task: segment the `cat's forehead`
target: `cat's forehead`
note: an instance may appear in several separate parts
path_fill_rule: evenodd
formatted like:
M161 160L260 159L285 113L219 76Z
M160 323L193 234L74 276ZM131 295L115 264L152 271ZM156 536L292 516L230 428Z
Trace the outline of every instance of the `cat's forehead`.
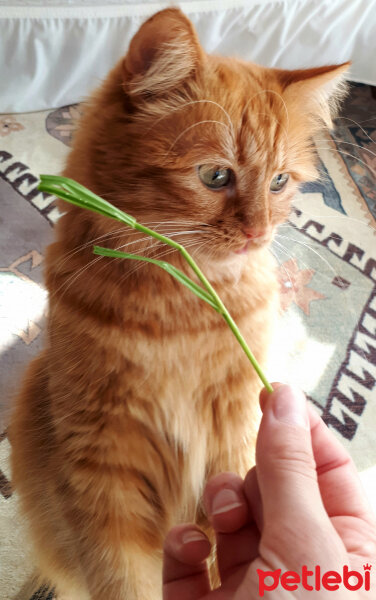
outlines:
M204 87L212 98L217 98L226 110L232 114L234 118L242 118L248 114L257 110L278 114L283 119L286 114L286 106L281 86L272 69L268 69L255 64L237 59L217 57L208 57L208 65L205 71L205 82Z
M287 111L281 88L270 70L241 60L209 56L205 68L193 78L186 87L172 91L163 98L148 106L146 129L148 133L147 139L142 135L142 144L151 148L147 152L148 160L160 165L170 165L174 168L189 168L193 165L211 163L231 167L245 165L249 168L264 169L267 162L271 169L284 165L284 157L286 153L286 129Z
M274 153L276 160L280 163L280 154L284 153L287 110L279 85L268 70L242 61L211 57L203 76L195 82L186 101L179 103L179 107L169 118L173 140L171 149L176 151L176 156L195 162L204 160L205 156L224 161L252 164L264 162L266 155Z

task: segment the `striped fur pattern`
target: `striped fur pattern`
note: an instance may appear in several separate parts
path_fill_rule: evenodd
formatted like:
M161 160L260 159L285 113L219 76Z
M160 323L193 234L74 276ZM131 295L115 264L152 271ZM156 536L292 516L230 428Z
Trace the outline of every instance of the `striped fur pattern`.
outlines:
M185 271L180 255L103 217L64 205L65 214L56 227L56 241L46 251L46 283L51 296L45 350L29 367L14 412L11 428L13 480L28 522L41 574L72 600L158 600L161 593L161 548L166 531L174 524L191 519L206 524L199 498L207 477L228 469L244 474L251 465L258 418L259 381L221 317L164 272L154 266L93 256L92 243L166 259ZM64 172L157 230L185 244L215 286L260 362L265 362L273 322L278 310L278 294L273 262L267 247L275 227L287 218L292 197L300 182L315 175L311 135L328 121L328 104L339 95L345 66L291 72L268 69L238 60L205 55L189 20L177 9L167 9L148 20L133 38L128 53L88 101ZM197 166L207 164L232 169L231 185L215 191L204 186L198 176ZM291 176L285 190L277 195L268 191L274 175L287 172ZM245 250L244 228L260 228L265 233Z

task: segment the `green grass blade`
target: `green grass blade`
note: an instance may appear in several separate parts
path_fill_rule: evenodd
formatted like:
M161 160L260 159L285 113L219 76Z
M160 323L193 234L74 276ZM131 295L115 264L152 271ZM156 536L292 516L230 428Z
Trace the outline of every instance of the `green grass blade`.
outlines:
M200 298L205 301L213 307L217 312L221 313L221 310L218 306L209 295L206 291L201 288L191 280L183 273L168 263L165 263L164 269L171 275L177 279L182 285L184 285Z
M172 275L176 277L182 283L188 286L193 291L199 296L199 293L201 298L204 294L206 300L208 301L216 308L217 312L222 312L217 305L214 305L213 300L211 296L205 289L200 286L181 271L174 266L169 263L166 264L169 264L169 269Z
M76 182L67 178L47 175L40 175L41 182L38 187L39 190L56 195L71 203L84 209L88 209L98 213L115 219L133 227L137 221L135 218L122 211Z
M94 246L93 249L94 254L110 257L136 260L153 264L158 266L163 269L198 296L200 298L209 304L218 312L220 312L220 310L208 293L208 292L194 282L181 271L166 261L162 261L139 255L127 253L98 246Z
M88 209L121 222L168 245L178 251L194 272L203 287L194 282L181 271L169 263L146 257L94 246L94 253L104 256L124 258L152 263L162 268L199 297L208 303L223 317L259 376L265 387L269 392L273 391L261 368L227 309L212 286L193 259L184 247L175 241L152 230L137 222L135 218L122 211L75 181L65 177L49 175L40 175L41 181L38 187L39 190L52 194L83 209Z

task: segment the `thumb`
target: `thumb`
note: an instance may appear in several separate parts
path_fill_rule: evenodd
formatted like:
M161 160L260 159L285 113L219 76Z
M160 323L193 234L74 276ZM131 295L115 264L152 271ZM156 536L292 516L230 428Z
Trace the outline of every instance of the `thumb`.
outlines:
M261 399L263 403L263 416L259 431L256 449L256 468L262 503L264 523L264 534L270 533L274 536L277 531L287 544L289 535L296 543L296 523L301 531L312 531L312 526L329 524L329 520L323 505L319 488L312 446L307 403L305 396L300 390L286 385L281 385L269 394L263 393Z

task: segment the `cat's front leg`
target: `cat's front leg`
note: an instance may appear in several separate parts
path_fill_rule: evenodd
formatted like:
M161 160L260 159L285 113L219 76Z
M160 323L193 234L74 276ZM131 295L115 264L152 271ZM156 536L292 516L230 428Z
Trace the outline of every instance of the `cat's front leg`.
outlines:
M85 582L90 600L162 600L162 564L160 551L153 550L146 544L144 548L129 543L125 545L114 542L112 546L102 546L96 538L84 540L80 537L81 554L80 559L81 567L84 572ZM66 588L66 597L70 600L82 600L82 595L73 596L70 589Z
M208 431L208 435L206 463L206 481L211 477L222 472L231 471L244 477L249 469L255 464L255 452L257 433L261 415L258 399L261 387L259 380L248 364L239 363L238 369L231 365L231 374L224 377L220 386L211 386L204 391L203 398L203 405L205 412L205 421Z
M163 441L141 426L138 431L134 423L131 429L124 432L122 440L117 439L119 445L116 462L114 454L108 454L107 459L91 450L91 458L75 460L65 471L65 476L59 486L60 500L65 518L73 533L75 547L91 600L159 600L161 596L161 550L164 538L173 521L176 508L179 504L177 483L171 458L164 460L164 454L171 456L171 450L163 445ZM110 437L116 441L116 430Z

